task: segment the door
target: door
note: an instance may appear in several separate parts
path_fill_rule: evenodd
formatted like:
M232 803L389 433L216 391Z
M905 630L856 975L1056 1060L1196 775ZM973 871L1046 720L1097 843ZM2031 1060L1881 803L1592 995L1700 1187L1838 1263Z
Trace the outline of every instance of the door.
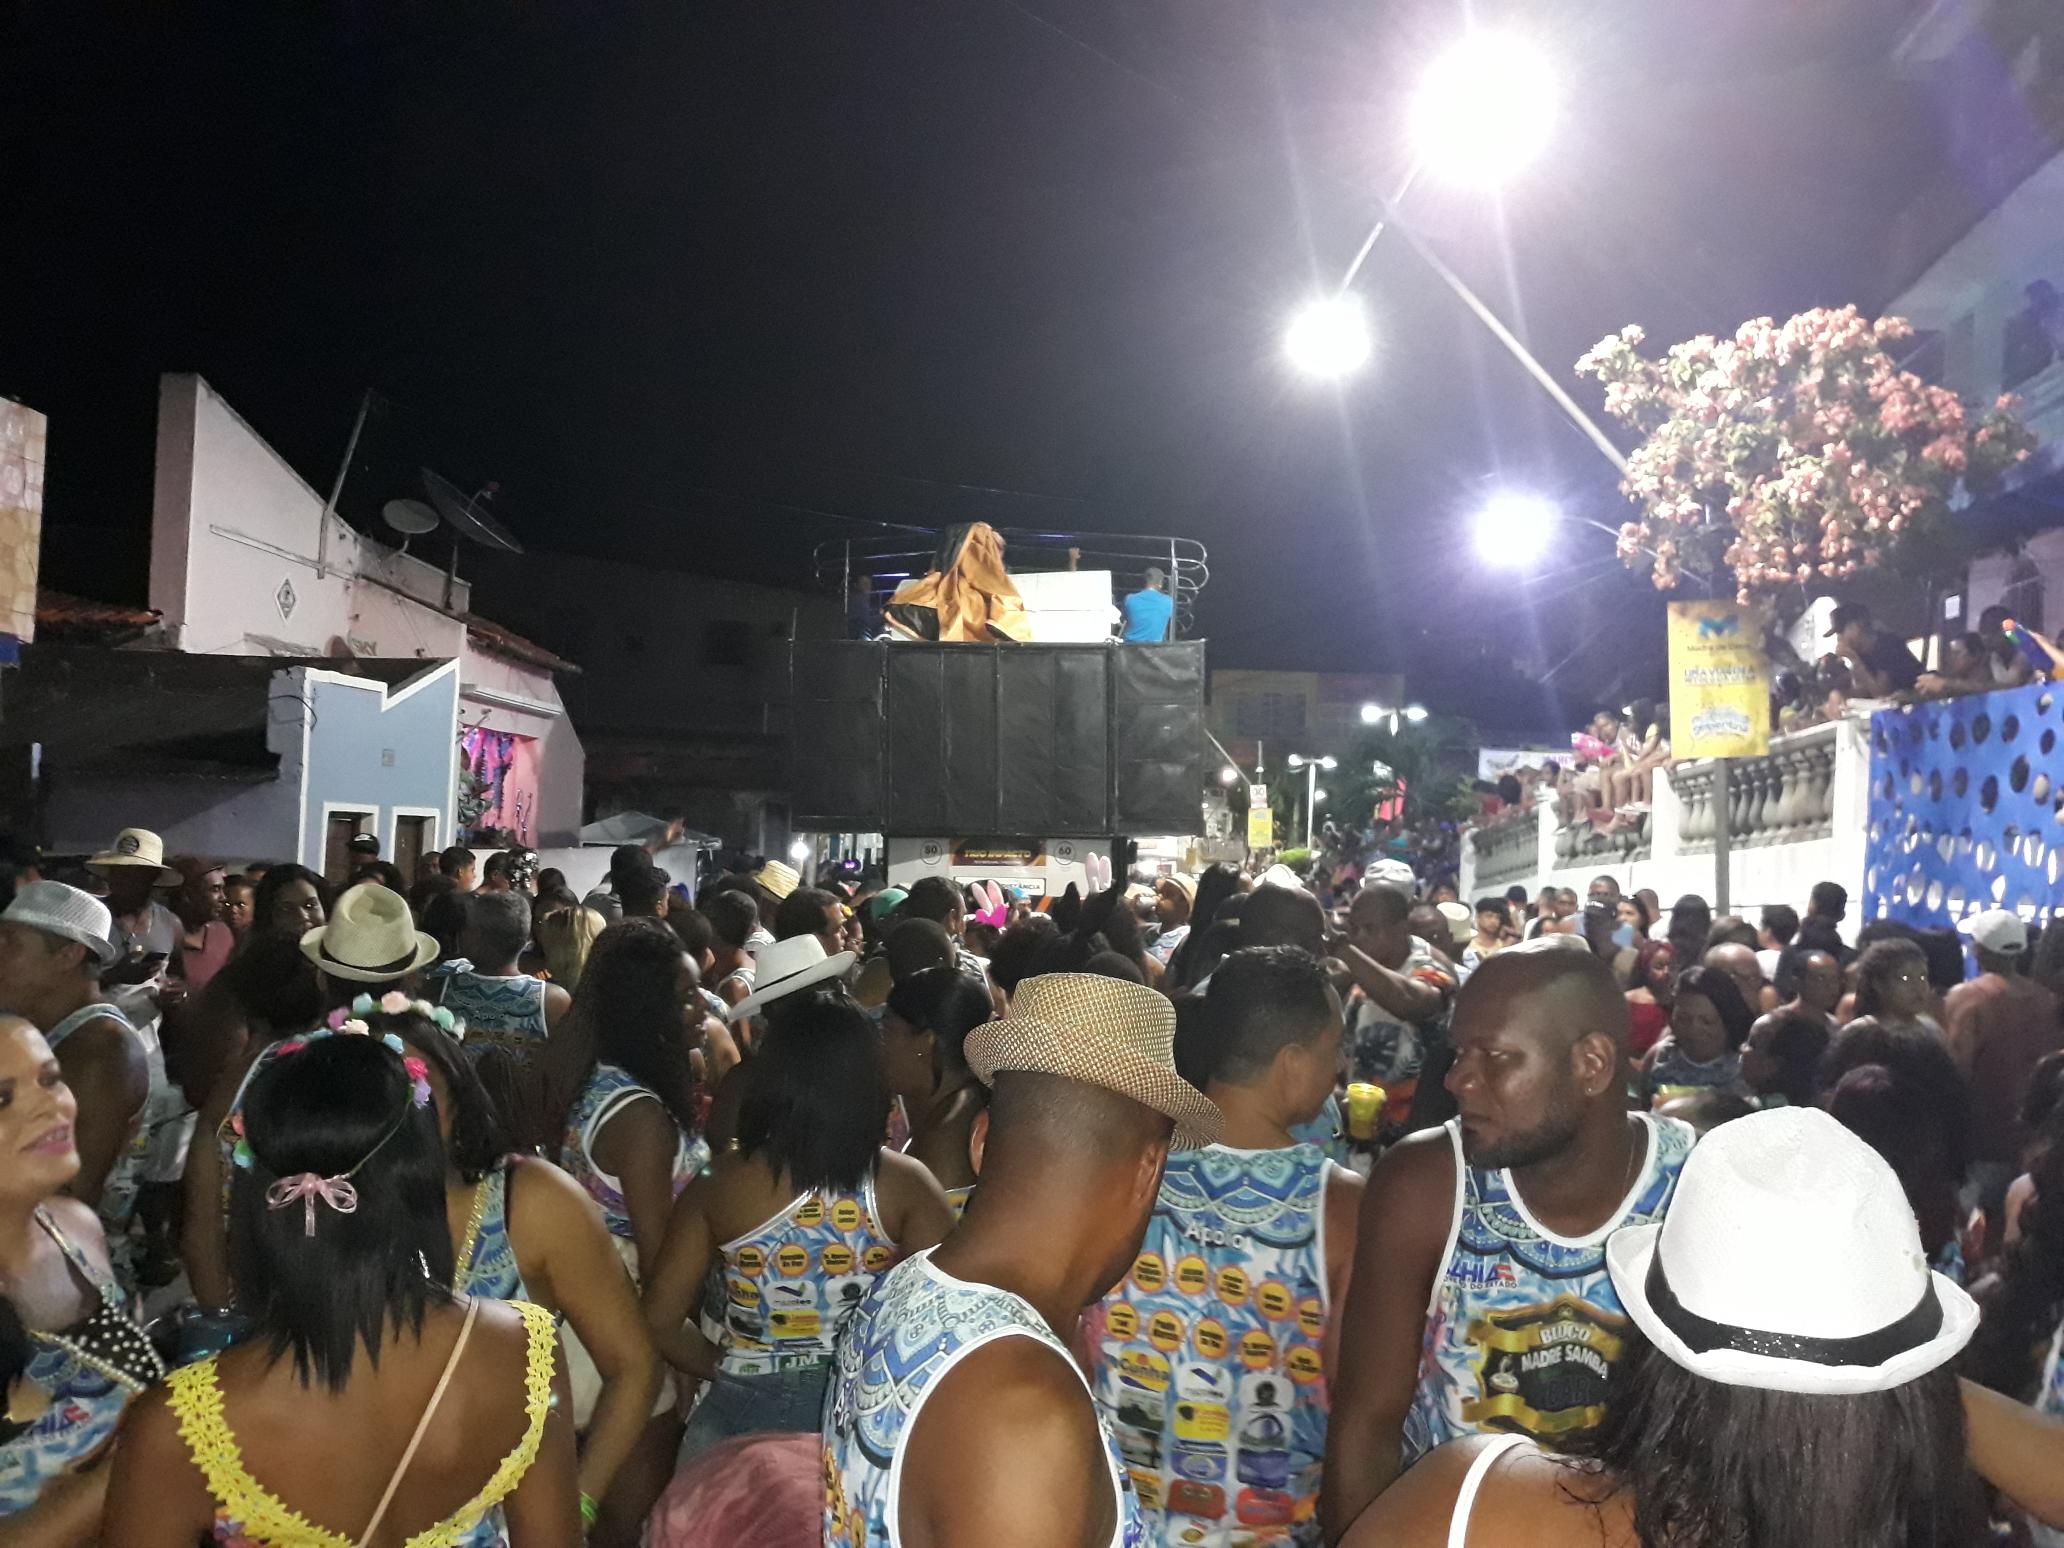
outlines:
M333 889L348 885L354 861L348 847L351 840L360 833L372 831L372 814L367 812L333 811L327 815L323 873L326 881Z

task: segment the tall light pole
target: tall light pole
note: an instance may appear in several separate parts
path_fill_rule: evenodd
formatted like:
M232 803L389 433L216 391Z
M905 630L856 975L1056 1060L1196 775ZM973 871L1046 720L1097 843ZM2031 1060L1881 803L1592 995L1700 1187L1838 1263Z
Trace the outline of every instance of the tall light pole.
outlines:
M1293 769L1304 768L1307 778L1307 792L1305 805L1306 825L1306 850L1312 849L1315 833L1315 802L1324 794L1316 789L1316 776L1320 769L1332 770L1338 766L1337 759L1331 755L1314 758L1292 753L1286 759L1287 766Z

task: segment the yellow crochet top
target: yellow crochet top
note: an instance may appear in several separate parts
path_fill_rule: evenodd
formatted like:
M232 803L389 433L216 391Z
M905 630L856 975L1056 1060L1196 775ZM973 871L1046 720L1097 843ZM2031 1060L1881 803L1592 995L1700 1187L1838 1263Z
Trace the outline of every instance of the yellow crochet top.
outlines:
M274 1548L354 1548L355 1540L314 1525L264 1489L247 1472L224 1412L214 1356L173 1372L168 1379L169 1403L190 1453L217 1502L218 1542L224 1525L231 1527L230 1541ZM531 1303L511 1302L524 1321L527 1337L525 1431L480 1492L457 1513L406 1540L408 1548L462 1548L487 1515L517 1486L538 1453L550 1408L557 1333L552 1314Z

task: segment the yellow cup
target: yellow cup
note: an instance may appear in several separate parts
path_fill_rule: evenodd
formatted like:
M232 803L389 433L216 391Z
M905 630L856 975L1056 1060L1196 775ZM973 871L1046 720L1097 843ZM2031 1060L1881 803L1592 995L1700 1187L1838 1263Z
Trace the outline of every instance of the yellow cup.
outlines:
M1357 1141L1369 1141L1375 1138L1386 1100L1386 1091L1382 1086L1364 1082L1353 1082L1347 1086L1347 1125L1349 1136Z

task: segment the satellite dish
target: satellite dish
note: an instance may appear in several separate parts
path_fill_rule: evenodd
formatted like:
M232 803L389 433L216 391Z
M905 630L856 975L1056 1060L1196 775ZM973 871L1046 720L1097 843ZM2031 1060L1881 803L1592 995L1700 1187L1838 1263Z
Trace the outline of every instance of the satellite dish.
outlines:
M386 502L382 508L382 519L390 529L406 537L428 533L436 528L440 520L438 515L428 504L412 499L395 499Z
M520 543L483 508L480 495L466 497L456 486L424 467L420 472L431 504L439 515L458 533L485 546L514 554L523 553Z

